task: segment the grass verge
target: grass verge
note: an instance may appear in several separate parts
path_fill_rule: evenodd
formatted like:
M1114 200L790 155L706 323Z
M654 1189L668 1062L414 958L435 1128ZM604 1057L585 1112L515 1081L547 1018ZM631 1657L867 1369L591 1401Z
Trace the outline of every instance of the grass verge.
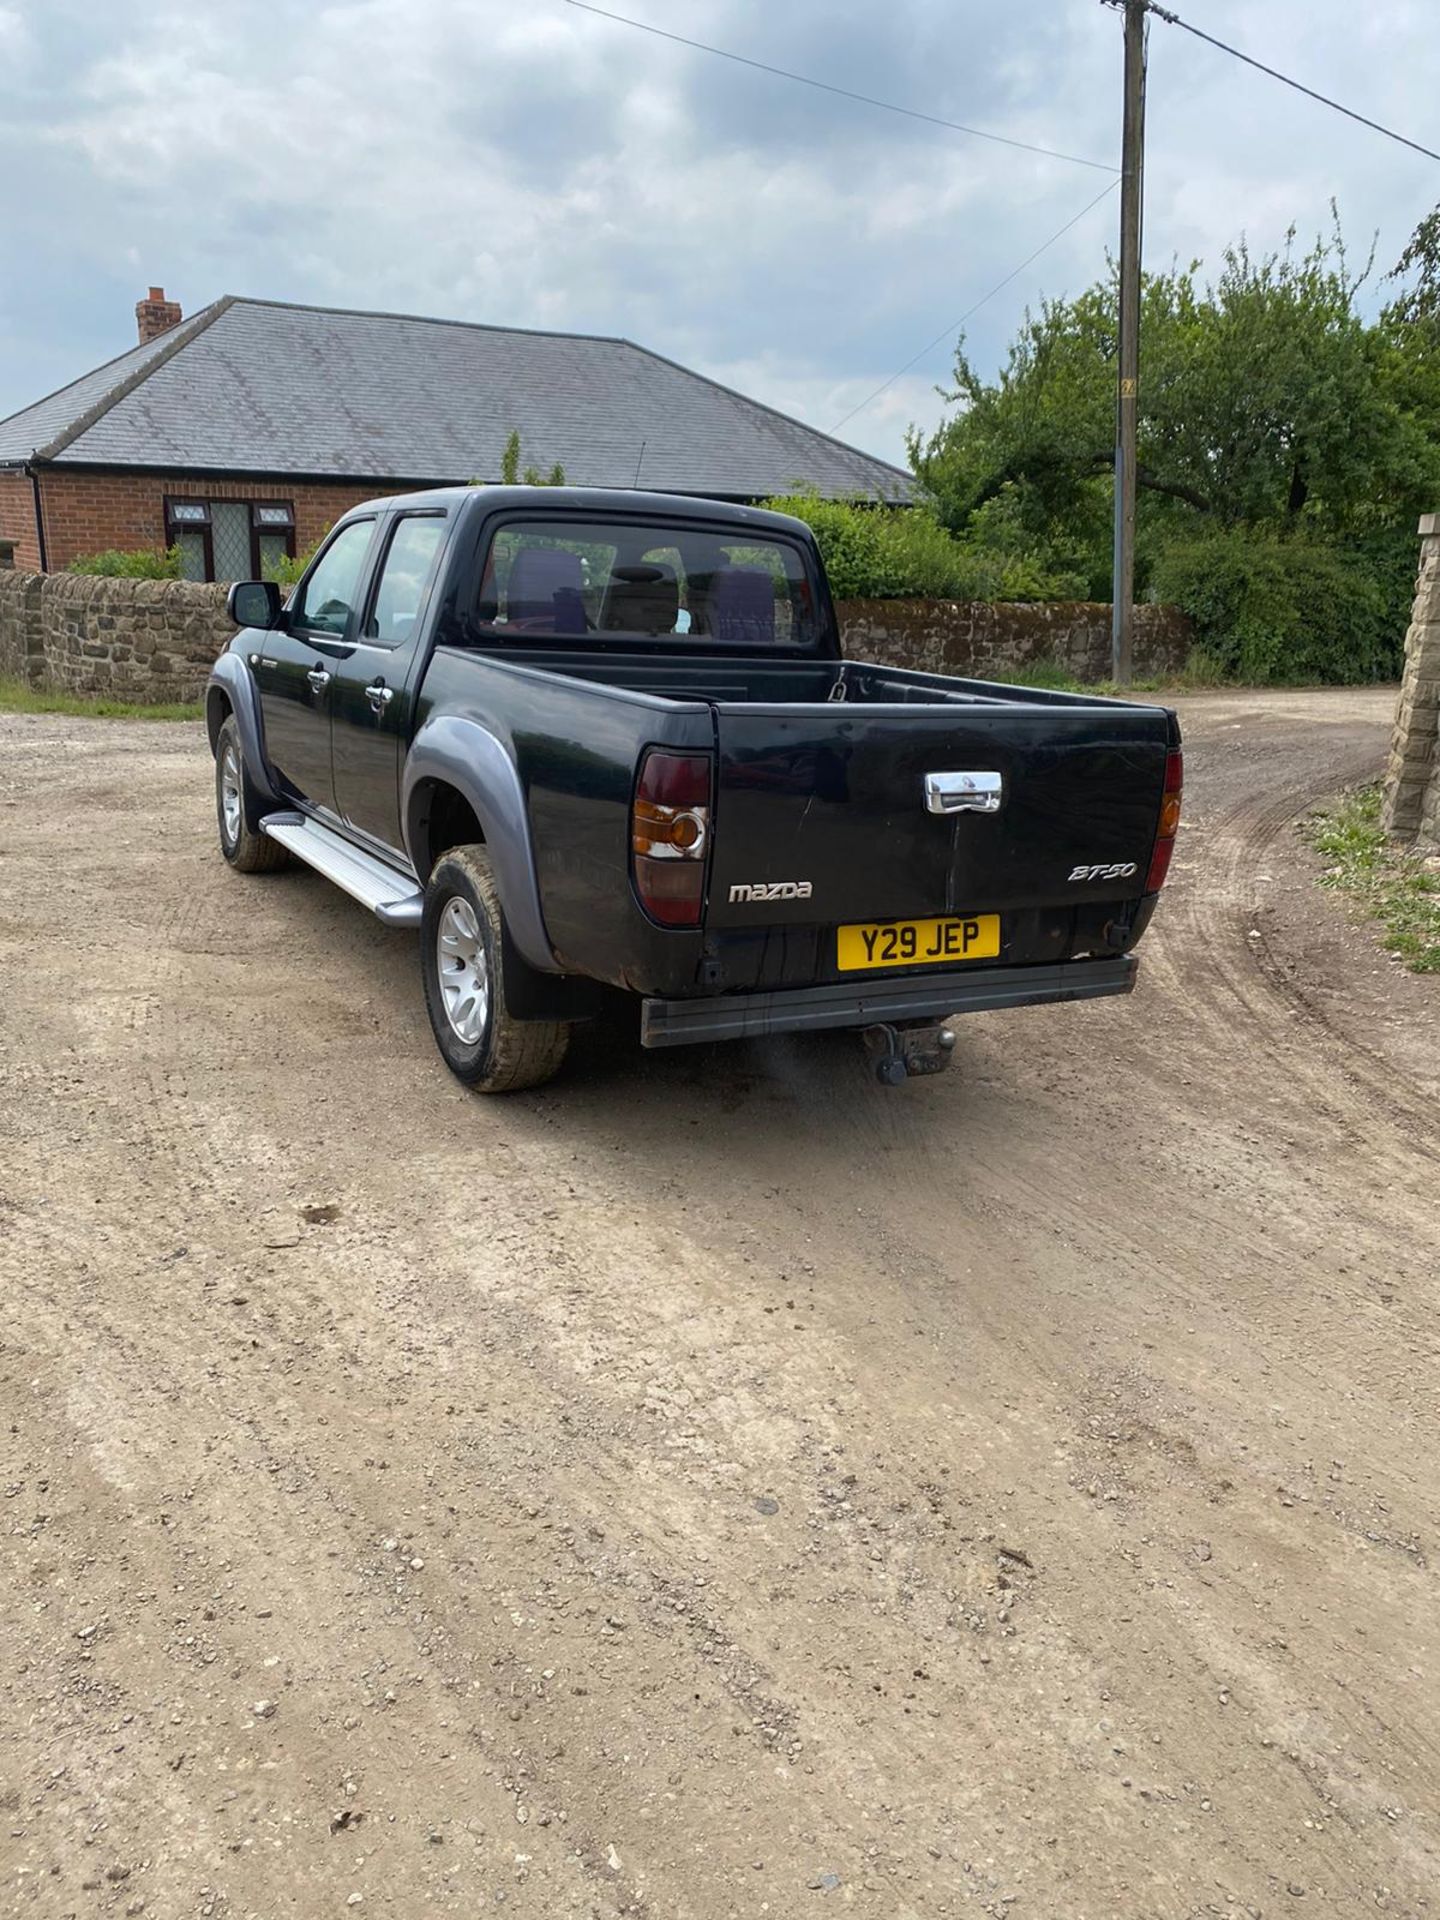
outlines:
M1331 863L1321 883L1351 895L1384 928L1383 946L1414 972L1440 972L1440 875L1421 859L1396 847L1380 827L1381 793L1377 784L1347 792L1334 808L1314 815L1303 826L1308 840Z
M1083 682L1055 661L1041 660L1000 672L978 676L997 683L1053 691L1127 697L1156 690L1166 683L1158 679L1136 679L1123 689L1111 681Z
M1137 678L1124 688L1109 680L1082 682L1055 659L1044 659L1001 673L983 675L978 677L1039 689L1069 692L1085 692L1125 698L1160 691L1168 693L1272 691L1283 692L1315 690L1326 684L1318 681L1294 681L1244 682L1226 673L1212 655L1197 647L1191 651L1183 667L1162 677Z
M45 714L158 721L187 721L201 718L204 710L201 703L142 704L99 696L85 696L34 687L16 677L0 676L0 712Z

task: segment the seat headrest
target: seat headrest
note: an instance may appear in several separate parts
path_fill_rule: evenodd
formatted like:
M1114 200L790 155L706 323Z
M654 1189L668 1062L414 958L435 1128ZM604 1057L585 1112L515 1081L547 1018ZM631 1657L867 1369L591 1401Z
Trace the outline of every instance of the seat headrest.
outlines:
M775 640L775 590L771 575L763 569L727 565L715 571L711 578L707 602L709 632L715 639L736 644L770 644Z
M584 632L583 573L580 557L569 550L525 547L516 554L511 565L507 588L507 611L509 623L548 623L555 633Z
M613 568L607 596L605 622L608 630L637 632L652 635L672 632L677 624L679 609L679 590L674 570L666 564L647 563L636 565L618 565Z

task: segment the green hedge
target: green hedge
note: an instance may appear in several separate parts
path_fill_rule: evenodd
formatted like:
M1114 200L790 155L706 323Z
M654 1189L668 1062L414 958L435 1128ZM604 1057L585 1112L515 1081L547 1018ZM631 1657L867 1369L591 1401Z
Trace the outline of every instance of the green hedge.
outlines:
M1233 529L1171 543L1157 555L1150 582L1154 599L1180 606L1195 623L1198 647L1228 676L1254 683L1351 683L1395 678L1399 670L1405 624L1391 569L1370 556L1360 556L1303 540L1281 540Z
M804 519L814 531L836 599L919 597L960 598L984 597L979 574L955 540L923 509L872 507L805 494L772 499L765 506Z
M1037 552L994 542L989 528L986 539L965 540L948 533L928 506L883 507L850 501L829 501L807 493L770 499L764 506L802 518L814 530L835 598L932 598L980 601L1076 598L1074 578L1053 570Z
M178 579L182 577L182 555L177 545L161 553L148 549L126 551L111 549L89 555L77 556L71 560L66 570L71 573L105 577L141 579Z

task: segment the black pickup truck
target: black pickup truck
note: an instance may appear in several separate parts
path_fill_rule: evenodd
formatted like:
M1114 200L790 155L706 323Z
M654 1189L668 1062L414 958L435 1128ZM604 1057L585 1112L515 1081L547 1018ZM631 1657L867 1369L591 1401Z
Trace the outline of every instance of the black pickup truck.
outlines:
M298 856L395 926L418 928L425 994L440 1053L463 1082L488 1093L539 1084L561 1065L572 1026L637 997L646 1047L823 1028L861 1029L883 1082L944 1065L954 1013L1125 993L1169 860L1180 810L1181 760L1176 717L1161 707L1002 686L842 659L830 593L811 530L787 516L689 498L568 488L472 487L383 498L344 515L285 604L271 583L237 584L228 605L240 630L215 666L206 697L222 854L241 873L273 869Z

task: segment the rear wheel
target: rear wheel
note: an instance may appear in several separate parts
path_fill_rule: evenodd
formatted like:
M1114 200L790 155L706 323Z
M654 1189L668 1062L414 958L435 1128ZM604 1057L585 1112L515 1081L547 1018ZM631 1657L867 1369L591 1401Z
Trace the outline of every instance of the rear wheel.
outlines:
M249 873L278 870L290 864L288 850L259 830L259 805L246 773L237 723L232 713L222 724L216 742L215 773L217 821L221 852L228 863L238 872Z
M505 989L503 919L490 861L482 846L451 848L435 866L426 890L421 936L422 965L428 1013L440 1052L453 1073L476 1092L501 1093L537 1086L551 1079L564 1061L571 1032L568 1022L516 1020L509 1014Z

